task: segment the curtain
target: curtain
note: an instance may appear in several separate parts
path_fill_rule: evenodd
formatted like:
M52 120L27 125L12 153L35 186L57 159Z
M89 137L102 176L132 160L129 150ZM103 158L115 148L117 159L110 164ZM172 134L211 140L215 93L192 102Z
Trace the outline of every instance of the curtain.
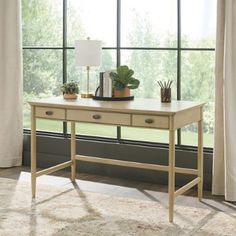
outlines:
M236 201L236 0L218 0L217 4L217 15L216 60L215 83L215 125L214 144L213 167L213 180L212 193L218 195L224 195L227 201Z
M22 161L23 130L22 123L22 60L21 37L21 0L0 0L0 167L8 167L21 165Z

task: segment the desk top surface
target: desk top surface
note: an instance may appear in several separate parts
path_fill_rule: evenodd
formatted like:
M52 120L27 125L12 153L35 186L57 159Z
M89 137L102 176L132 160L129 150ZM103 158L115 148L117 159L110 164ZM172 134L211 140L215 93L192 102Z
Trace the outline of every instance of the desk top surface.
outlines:
M56 108L66 108L86 110L90 110L115 112L128 113L126 112L139 113L160 114L171 115L179 112L197 107L201 107L205 104L202 102L180 101L173 101L170 103L162 103L157 99L148 99L136 98L132 101L100 101L94 100L90 98L79 98L75 100L66 100L61 97L49 97L51 98L34 99L28 103L33 106L48 107L48 106Z

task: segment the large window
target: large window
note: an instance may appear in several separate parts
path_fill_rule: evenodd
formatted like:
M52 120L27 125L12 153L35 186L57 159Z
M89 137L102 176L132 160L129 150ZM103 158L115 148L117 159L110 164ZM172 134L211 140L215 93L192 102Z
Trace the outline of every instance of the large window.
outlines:
M24 89L24 128L30 128L30 112L27 101L34 97L60 96L60 87L64 82L72 80L79 82L81 89L83 89L86 73L85 68L76 68L75 63L74 44L75 40L88 38L102 40L103 44L102 65L91 72L91 86L94 91L98 84L98 71L110 70L121 64L125 64L134 69L136 78L140 80L140 87L133 92L136 98L160 98L157 80L173 80L173 99L181 100L202 101L206 102L204 113L204 147L213 147L214 95L214 56L216 13L216 0L79 0L22 0L23 30ZM168 135L167 131L150 130L135 128L78 124L78 134L89 136L125 139L139 142L141 141L168 143ZM195 146L197 142L197 125L190 125L177 132L177 144ZM62 122L39 120L37 126L39 130L57 133L69 133L71 128Z

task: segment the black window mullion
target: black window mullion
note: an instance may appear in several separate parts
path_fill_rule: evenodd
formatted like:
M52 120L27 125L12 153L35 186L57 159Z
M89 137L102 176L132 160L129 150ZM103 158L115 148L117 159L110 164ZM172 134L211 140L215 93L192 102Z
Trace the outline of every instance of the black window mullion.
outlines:
M120 31L121 27L121 0L117 0L117 46L116 44L117 48L117 56L116 54L117 59L117 63L116 63L118 67L120 64L120 50L121 46L120 42L121 34L121 29Z
M121 25L121 0L117 0L117 43L116 47L117 45L117 51L116 56L117 62L116 60L117 67L119 66L121 62L120 57L121 56L120 49L121 45L120 45L121 29L120 31ZM121 139L121 127L119 126L117 126L117 140L120 141Z
M178 0L177 3L177 100L181 100L181 0ZM177 144L180 145L181 145L181 129L178 129L177 132Z
M67 0L63 0L63 37L62 35L63 41L62 40L63 47L62 47L63 49L63 82L64 84L67 80L67 51L66 46L67 48Z
M62 77L63 83L66 83L67 81L67 47L66 49L67 45L67 0L63 0L63 33L62 40L63 38L62 45L63 61L62 60L63 66L63 73ZM67 122L63 122L63 133L66 137L67 135Z

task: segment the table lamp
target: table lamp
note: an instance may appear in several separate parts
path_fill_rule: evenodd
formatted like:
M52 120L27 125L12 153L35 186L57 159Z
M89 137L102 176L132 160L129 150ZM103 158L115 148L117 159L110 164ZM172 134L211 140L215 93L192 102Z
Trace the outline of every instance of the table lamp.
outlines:
M87 38L87 40L79 40L75 41L76 64L78 66L86 66L87 72L87 82L86 91L84 94L82 91L81 96L83 98L91 98L93 94L91 93L90 92L89 78L90 66L99 66L101 61L101 41L97 40L90 40L90 38Z

